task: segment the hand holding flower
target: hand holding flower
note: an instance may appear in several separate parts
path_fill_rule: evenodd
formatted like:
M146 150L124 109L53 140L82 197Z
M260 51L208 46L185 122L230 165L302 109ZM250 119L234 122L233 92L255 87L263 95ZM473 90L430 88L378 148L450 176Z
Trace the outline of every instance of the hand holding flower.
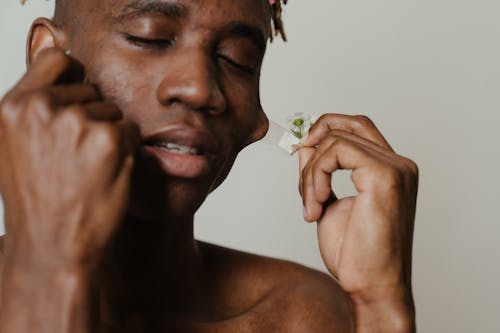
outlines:
M330 114L322 116L312 127L307 137L302 140L302 147L299 152L300 170L300 191L303 199L305 220L318 222L318 236L321 255L328 269L338 280L353 302L356 320L357 332L414 332L414 315L411 285L411 251L418 178L418 171L415 163L395 153L369 118ZM352 179L358 192L357 197L337 198L331 186L332 173L341 169L352 170ZM379 330L372 329L375 322Z

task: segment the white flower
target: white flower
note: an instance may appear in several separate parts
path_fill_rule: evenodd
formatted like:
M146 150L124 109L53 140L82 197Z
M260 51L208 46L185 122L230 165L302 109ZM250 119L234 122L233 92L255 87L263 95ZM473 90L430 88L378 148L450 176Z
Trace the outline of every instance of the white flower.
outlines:
M301 112L297 112L292 116L287 118L287 123L291 132L292 132L295 137L301 139L314 123L317 117L309 115L305 115Z

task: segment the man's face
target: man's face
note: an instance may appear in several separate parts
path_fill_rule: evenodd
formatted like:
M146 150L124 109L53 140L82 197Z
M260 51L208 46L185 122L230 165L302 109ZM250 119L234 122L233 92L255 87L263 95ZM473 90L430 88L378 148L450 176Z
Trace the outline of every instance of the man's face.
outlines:
M137 159L133 180L131 213L139 217L155 220L170 218L183 218L193 215L208 193L221 183L231 167L238 152L246 145L261 138L267 130L267 120L260 105L259 88L260 71L268 34L269 13L265 0L106 0L91 0L80 5L77 21L67 28L68 48L86 67L89 81L98 85L104 97L116 103L128 118L134 120L140 127L144 143Z

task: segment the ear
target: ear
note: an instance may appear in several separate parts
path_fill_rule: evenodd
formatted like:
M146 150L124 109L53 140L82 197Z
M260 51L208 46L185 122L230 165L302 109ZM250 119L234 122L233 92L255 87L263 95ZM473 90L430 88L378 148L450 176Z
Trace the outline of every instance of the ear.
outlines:
M54 24L51 20L44 18L39 18L34 21L31 27L26 46L27 65L28 69L40 52L44 50L44 49L58 47L64 50L65 40L65 35L61 29Z

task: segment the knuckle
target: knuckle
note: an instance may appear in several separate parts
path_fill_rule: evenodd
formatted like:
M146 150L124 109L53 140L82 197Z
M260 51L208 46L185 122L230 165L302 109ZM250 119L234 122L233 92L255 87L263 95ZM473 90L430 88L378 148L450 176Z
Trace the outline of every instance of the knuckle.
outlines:
M19 99L17 96L17 94L15 92L11 91L4 95L2 99L0 101L0 106L5 107L13 107L17 106Z
M5 96L0 103L0 119L3 121L8 122L16 119L20 112L19 111L19 104L18 99L11 94Z
M50 109L52 108L54 103L54 99L52 95L50 93L46 92L35 92L29 97L28 102L28 109L32 111L36 111L44 109Z
M333 115L329 113L324 113L326 114L322 114L318 119L318 122L323 122L325 121Z
M47 121L52 116L53 102L53 98L50 94L43 92L35 92L23 98L24 101L17 97L15 98L9 97L2 105L3 120L14 122L18 122L22 120L31 122Z
M315 123L316 124L318 124L318 126L324 126L328 127L328 123L329 123L331 118L334 117L334 114L330 113L325 113L320 116Z
M401 171L396 168L388 165L379 167L376 177L377 181L381 187L386 188L400 188L403 183L403 179L404 177Z
M79 106L71 106L61 113L60 118L62 123L66 126L68 126L74 129L81 128L85 126L86 120L83 108Z
M328 127L328 118L329 118L333 115L331 114L322 114L322 115L318 117L310 129L309 132L314 132L319 128L324 127Z
M416 176L418 177L420 172L419 169L419 167L416 162L410 159L407 159L408 167L412 175Z
M373 127L374 125L374 123L368 116L364 115L357 115L352 119L354 119L354 123L356 127L362 128L366 128Z
M96 124L92 130L93 144L100 148L98 149L105 154L113 154L117 152L119 147L119 140L120 142L119 132L117 128L111 124L107 123L100 124Z
M419 175L419 168L417 164L412 160L404 157L403 159L405 167L405 172L409 177L411 180L418 181Z

